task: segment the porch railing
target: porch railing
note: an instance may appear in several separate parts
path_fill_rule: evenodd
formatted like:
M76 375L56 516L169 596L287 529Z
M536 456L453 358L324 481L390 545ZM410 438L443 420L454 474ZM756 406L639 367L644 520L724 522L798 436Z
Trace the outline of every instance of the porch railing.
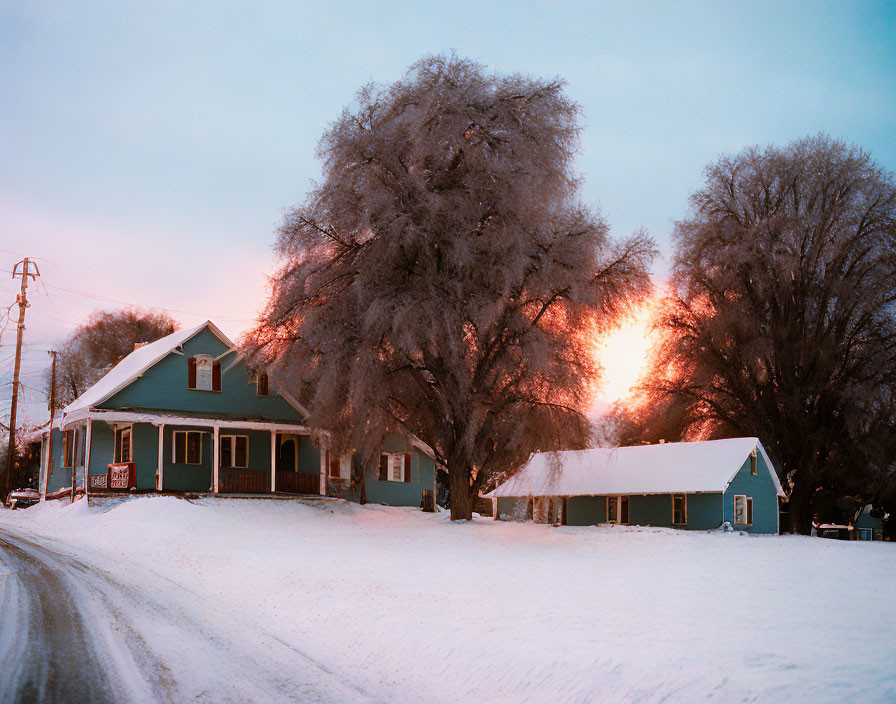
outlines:
M316 495L320 493L320 474L307 474L290 471L285 472L276 472L275 479L276 492L303 494L312 494Z
M224 493L244 493L253 494L270 493L270 472L261 470L221 470L220 483L220 491Z

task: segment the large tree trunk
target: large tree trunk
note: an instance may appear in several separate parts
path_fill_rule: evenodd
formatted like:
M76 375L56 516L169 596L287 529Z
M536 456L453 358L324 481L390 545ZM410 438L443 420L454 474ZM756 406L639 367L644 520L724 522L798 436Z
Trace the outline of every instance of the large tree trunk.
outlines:
M813 515L812 494L814 493L801 487L806 483L804 482L795 486L788 500L788 506L790 514L790 531L796 534L809 535L811 532Z
M449 466L450 512L450 520L471 520L472 516L474 493L471 484L469 470L461 466Z
M367 502L366 487L366 470L362 467L360 479L359 503L364 506Z

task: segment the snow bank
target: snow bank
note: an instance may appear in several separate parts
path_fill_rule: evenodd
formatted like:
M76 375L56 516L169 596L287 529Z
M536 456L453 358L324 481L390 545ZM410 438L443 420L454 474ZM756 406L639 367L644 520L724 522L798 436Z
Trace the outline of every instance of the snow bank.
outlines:
M877 543L849 543L797 537L763 537L631 527L563 528L477 519L454 525L442 514L344 503L208 499L194 502L168 497L150 497L107 508L46 504L20 512L0 511L0 522L73 545L84 556L94 555L164 594L169 580L230 609L220 616L257 623L375 697L392 702L813 701L895 701L896 545Z

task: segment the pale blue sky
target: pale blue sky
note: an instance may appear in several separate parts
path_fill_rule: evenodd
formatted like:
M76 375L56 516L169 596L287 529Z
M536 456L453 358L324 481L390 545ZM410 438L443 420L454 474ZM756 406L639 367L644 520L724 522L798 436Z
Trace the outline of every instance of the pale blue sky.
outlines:
M582 199L603 209L617 235L646 226L668 259L672 221L685 213L688 193L700 183L702 166L719 154L753 144L780 143L819 131L860 143L886 168L896 170L896 4L880 2L488 3L275 3L53 3L0 1L0 249L40 256L45 283L105 297L190 311L176 315L185 326L213 316L231 335L242 331L264 300L264 271L270 271L272 232L283 208L300 201L318 170L313 154L319 134L363 82L396 80L420 55L454 49L497 70L567 78L569 94L583 105L586 125L578 167L586 178ZM33 375L51 343L64 336L97 305L115 305L51 287L35 291L29 326ZM8 380L12 325L0 345L0 373ZM8 271L16 256L0 250L0 269ZM13 300L12 282L6 279L0 298ZM39 415L40 402L31 395L28 411Z

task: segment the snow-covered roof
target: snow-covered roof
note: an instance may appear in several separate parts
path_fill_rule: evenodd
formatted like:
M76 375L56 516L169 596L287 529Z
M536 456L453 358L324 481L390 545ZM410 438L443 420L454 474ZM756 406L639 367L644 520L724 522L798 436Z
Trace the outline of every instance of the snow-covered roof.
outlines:
M98 405L138 378L151 367L207 327L230 348L234 344L210 321L206 321L197 327L178 331L134 350L117 364L98 381L71 403L63 409L63 415Z
M486 496L493 497L610 495L723 492L755 448L763 454L779 496L784 494L768 456L757 438L750 437L708 441L671 443L615 448L607 448L534 454L520 471Z

